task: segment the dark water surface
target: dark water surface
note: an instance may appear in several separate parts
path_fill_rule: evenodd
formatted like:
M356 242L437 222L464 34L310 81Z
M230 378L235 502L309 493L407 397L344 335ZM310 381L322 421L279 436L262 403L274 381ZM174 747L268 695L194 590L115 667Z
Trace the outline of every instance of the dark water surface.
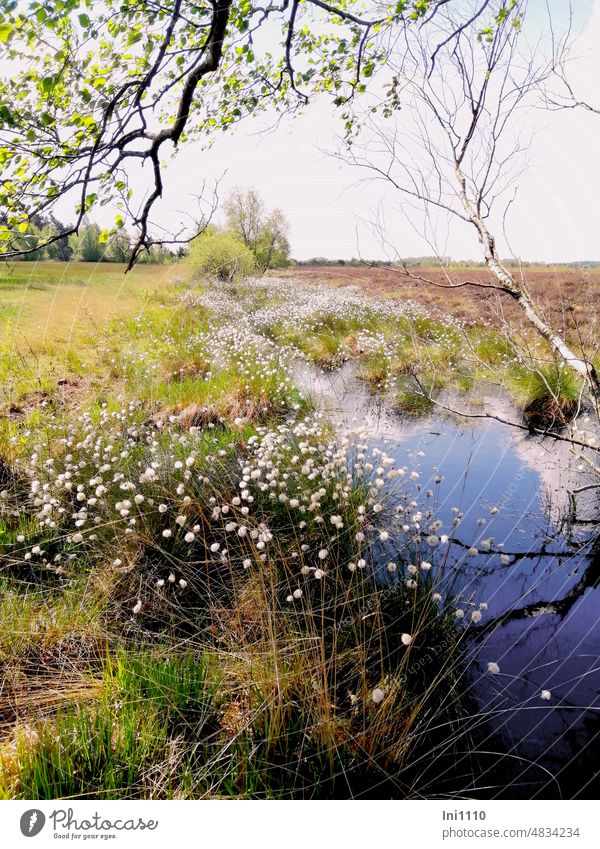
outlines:
M600 764L595 763L600 747L600 556L591 519L600 514L593 492L578 497L576 519L572 518L570 492L587 481L568 445L549 438L541 440L491 419L467 421L440 415L408 421L390 414L354 376L351 367L326 375L303 367L298 381L332 420L349 427L368 427L371 438L397 459L398 466L413 466L420 472L421 500L428 489L434 493L429 502L449 534L457 509L463 513L443 569L453 594L464 600L466 616L482 602L487 605L476 628L471 625L468 661L470 688L483 720L471 735L471 745L478 751L479 777L460 779L460 767L448 779L448 793L485 797L598 797ZM497 663L501 672L489 674L487 662ZM497 410L501 399L486 399ZM509 419L518 420L513 411L503 409ZM467 552L472 545L480 551L476 556ZM542 691L550 691L549 699L542 699Z

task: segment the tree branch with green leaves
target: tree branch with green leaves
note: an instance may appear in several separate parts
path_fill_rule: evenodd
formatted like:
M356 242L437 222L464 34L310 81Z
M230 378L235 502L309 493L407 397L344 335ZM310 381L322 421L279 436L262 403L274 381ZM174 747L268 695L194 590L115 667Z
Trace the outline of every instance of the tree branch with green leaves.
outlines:
M385 42L396 29L425 20L440 0L407 0L367 3L298 0L255 4L249 0L110 0L98 5L86 0L0 0L0 54L3 71L0 82L0 254L7 258L24 255L23 238L35 217L70 210L74 224L49 237L47 243L77 232L84 218L108 203L117 209L113 227L100 233L104 242L128 222L137 234L129 268L153 242L152 214L164 194L165 157L193 138L209 139L267 108L296 110L317 95L329 95L347 123L352 121L347 107L385 59Z

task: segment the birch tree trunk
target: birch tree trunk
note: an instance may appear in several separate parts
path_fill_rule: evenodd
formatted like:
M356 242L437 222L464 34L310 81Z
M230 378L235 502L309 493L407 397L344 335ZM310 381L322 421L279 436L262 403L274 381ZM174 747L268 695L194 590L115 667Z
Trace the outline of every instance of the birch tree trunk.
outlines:
M477 230L482 247L486 266L505 291L512 297L522 310L528 321L546 341L554 352L560 357L567 366L583 379L589 391L596 402L600 402L600 382L594 366L577 355L567 344L547 323L539 313L529 295L523 288L519 282L502 263L497 253L494 238L488 229L476 206L468 197L466 179L458 162L454 168L459 186L460 197L467 216Z

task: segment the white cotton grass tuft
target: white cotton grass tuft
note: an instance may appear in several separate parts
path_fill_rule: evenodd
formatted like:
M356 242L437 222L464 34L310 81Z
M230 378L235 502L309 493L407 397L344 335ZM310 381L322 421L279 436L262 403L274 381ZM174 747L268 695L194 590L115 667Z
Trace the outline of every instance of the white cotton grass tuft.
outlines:
M145 472L142 473L139 478L140 483L149 483L155 480L156 476L156 471L152 467L148 467Z
M490 674L499 674L500 670L500 669L499 665L495 662L488 662L487 665L487 669Z
M408 646L412 643L413 639L412 635L411 635L407 633L403 633L401 636L401 641L404 646Z
M375 688L372 692L371 696L371 700L376 704L380 704L385 697L385 692L380 688Z
M540 694L540 698L545 701L549 701L551 699L552 695L551 691L547 689L543 689Z
M141 599L138 598L136 603L133 608L132 611L133 614L136 615L140 613L142 609L142 603Z

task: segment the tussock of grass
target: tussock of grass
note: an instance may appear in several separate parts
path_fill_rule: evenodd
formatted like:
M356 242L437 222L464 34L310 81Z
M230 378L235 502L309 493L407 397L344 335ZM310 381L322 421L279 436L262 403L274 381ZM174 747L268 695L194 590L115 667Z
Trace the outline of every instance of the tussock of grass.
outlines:
M582 384L572 371L558 364L554 363L546 366L538 365L531 368L521 368L512 372L508 379L508 385L521 409L525 423L535 429L561 429L577 414L581 404Z
M310 360L322 368L328 370L332 370L340 366L343 362L345 358L342 345L342 339L333 332L322 332L308 343L305 347L306 352Z
M411 760L419 761L419 771L440 745L447 749L449 735L460 727L464 709L459 698L449 695L460 683L461 646L450 612L439 612L425 579L415 592L401 584L379 584L361 573L344 590L340 582L329 588L326 595L306 594L301 609L282 602L277 588L282 562L275 557L273 570L254 573L236 605L214 609L214 646L180 652L167 641L151 649L120 648L105 663L102 681L86 694L74 692L53 717L34 721L0 753L0 795L12 798L201 798L206 796L324 798L380 792L382 780L387 793L403 796L411 782ZM400 638L410 628L416 644L408 650ZM380 705L370 698L376 685L386 694ZM432 646L454 647L439 658ZM434 729L444 716L443 738Z
M81 693L81 683L55 717L36 722L35 744L17 741L19 769L7 766L3 792L35 798L78 795L114 798L125 796L282 795L330 795L336 793L341 765L351 777L351 787L361 793L378 775L405 771L413 747L408 730L421 717L412 710L416 701L437 706L431 715L454 723L457 709L453 698L446 704L440 682L459 675L458 659L443 669L430 655L429 644L460 644L460 632L440 607L426 573L418 580L375 579L378 558L364 536L378 533L379 513L364 475L373 467L353 448L316 419L300 419L293 425L182 428L180 421L148 422L140 405L125 411L96 408L79 426L54 424L45 450L31 469L32 491L18 508L9 491L4 508L19 510L18 530L6 545L5 569L38 587L36 593L5 597L32 638L6 631L5 645L24 659L34 641L44 657L64 658L56 646L76 646L77 667L98 668L92 649L102 621L109 622L105 642L109 654L103 695ZM205 655L219 671L219 708L211 707L206 723L193 718L208 678L201 668ZM157 639L166 647L153 654L115 651L125 636L141 645ZM90 488L90 479L97 495L87 500L82 533L74 533L78 493ZM174 645L183 637L196 647L192 659L181 659ZM41 599L53 599L54 622L41 621ZM263 469L294 469L287 480L274 473L272 487ZM112 458L109 477L98 472L100 456ZM370 698L377 687L387 694L381 705ZM77 446L77 460L63 448L65 441ZM408 648L401 636L410 631L416 644ZM42 522L23 533L33 513ZM390 458L374 453L384 471Z
M512 344L505 338L499 334L490 332L478 327L471 335L473 347L477 358L486 364L498 367L509 364L515 361L516 352Z

